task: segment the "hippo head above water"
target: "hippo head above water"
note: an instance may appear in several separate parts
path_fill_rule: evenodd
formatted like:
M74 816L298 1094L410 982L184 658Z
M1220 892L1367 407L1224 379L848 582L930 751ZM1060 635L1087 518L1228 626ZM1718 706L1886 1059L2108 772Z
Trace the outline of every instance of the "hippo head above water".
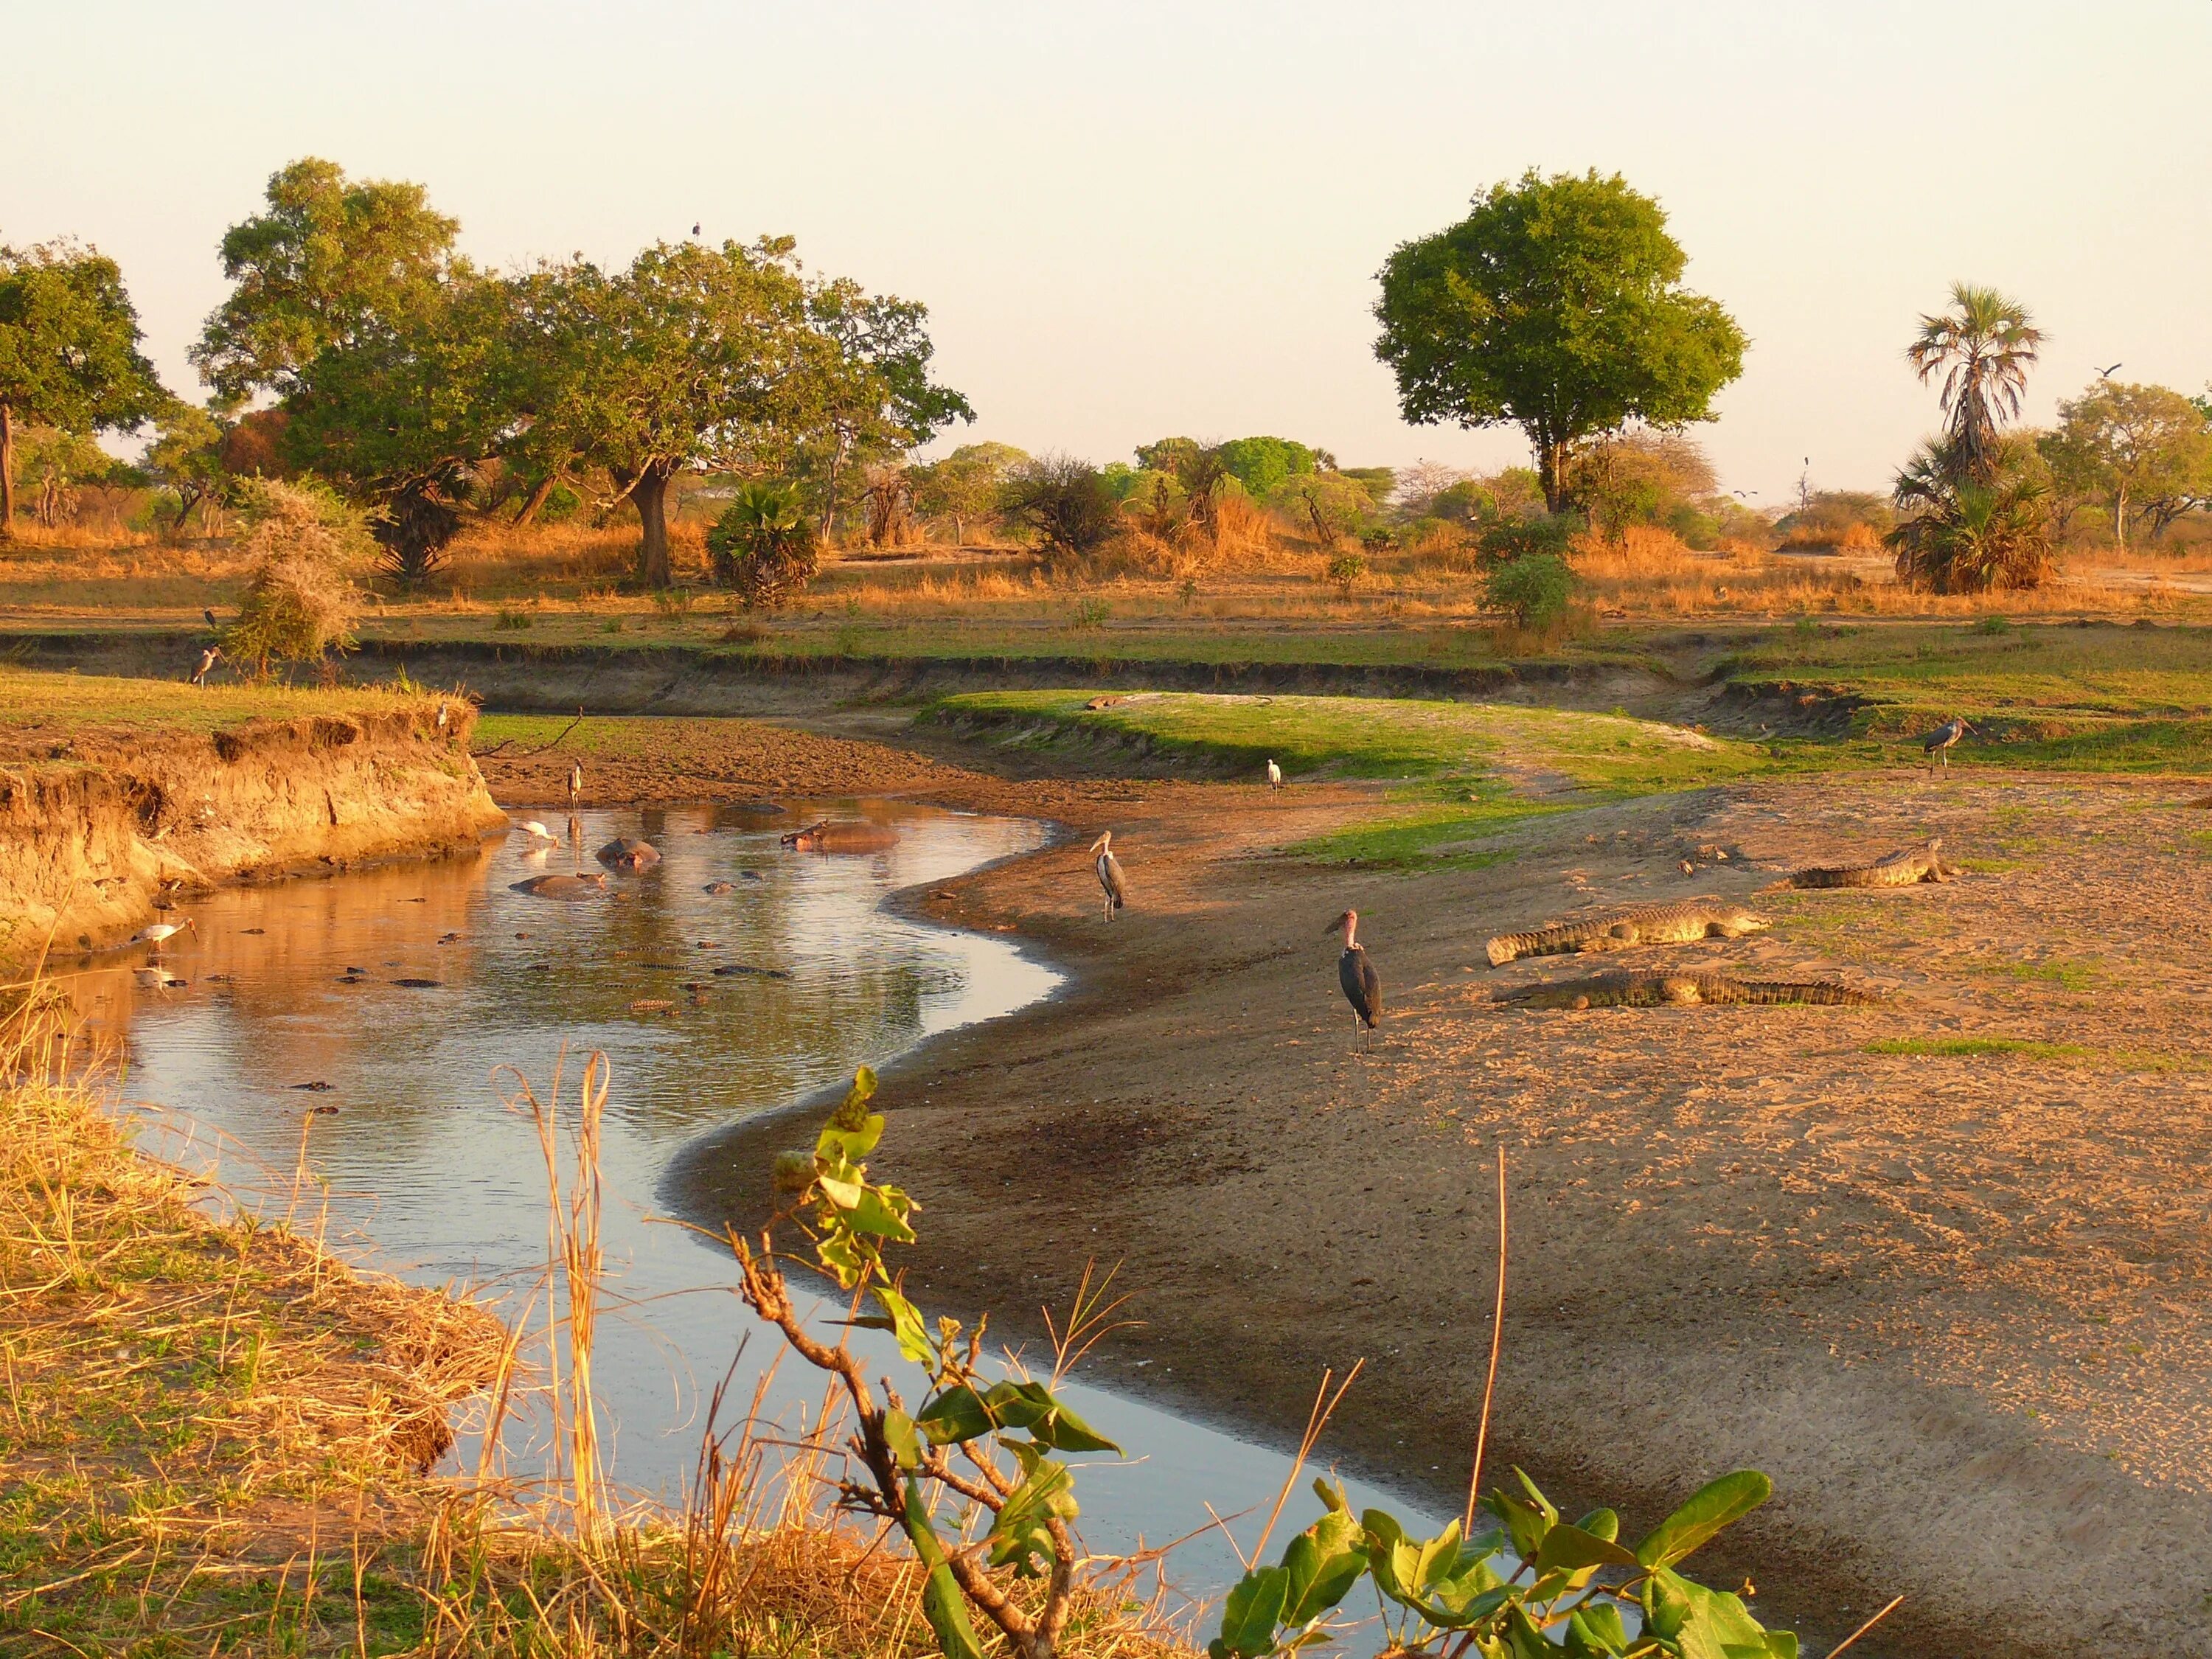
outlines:
M598 849L595 856L603 864L612 869L634 872L648 868L660 862L660 854L649 843L630 837L619 837Z

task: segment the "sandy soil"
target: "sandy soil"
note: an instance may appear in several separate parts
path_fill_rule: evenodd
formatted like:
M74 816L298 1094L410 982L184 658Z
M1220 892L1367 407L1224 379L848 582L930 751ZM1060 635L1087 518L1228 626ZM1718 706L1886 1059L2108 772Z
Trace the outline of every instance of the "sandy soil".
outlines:
M1062 1305L1086 1259L1119 1263L1141 1320L1099 1362L1109 1379L1277 1436L1296 1433L1323 1366L1368 1365L1328 1449L1456 1501L1480 1396L1494 1280L1493 1146L1509 1158L1512 1261L1492 1472L1517 1461L1573 1502L1615 1501L1638 1528L1711 1474L1749 1464L1774 1476L1778 1498L1702 1565L1732 1585L1756 1562L1762 1616L1800 1629L1817 1655L1893 1593L1907 1604L1855 1650L1872 1654L2212 1654L2212 925L2203 903L2212 818L2170 805L2202 792L2151 783L1960 775L1763 785L1591 810L1510 832L1505 864L1415 875L1320 870L1272 849L1369 806L1352 793L1060 778L1028 784L866 744L743 729L716 763L695 732L680 782L701 794L889 789L1115 830L1134 892L1122 921L1102 924L1080 839L913 898L929 915L1026 936L1079 971L1078 988L1043 1007L933 1044L885 1081L895 1125L882 1158L927 1205L918 1289L950 1310ZM1882 1008L1735 1007L1539 1012L1492 1006L1492 988L1589 971L1589 958L1483 966L1485 938L1583 908L1708 893L1745 896L1785 867L1876 854L1933 833L1972 873L1943 887L1761 895L1770 934L1602 957L1604 968L1680 964L1841 978L1894 995ZM1323 926L1349 903L1382 975L1389 1012L1376 1050L1356 1054ZM755 1214L775 1127L752 1125L694 1161L692 1201L702 1213ZM1977 1038L2056 1045L2018 1053L1879 1053L1873 1045ZM485 767L501 799L531 781L493 759Z

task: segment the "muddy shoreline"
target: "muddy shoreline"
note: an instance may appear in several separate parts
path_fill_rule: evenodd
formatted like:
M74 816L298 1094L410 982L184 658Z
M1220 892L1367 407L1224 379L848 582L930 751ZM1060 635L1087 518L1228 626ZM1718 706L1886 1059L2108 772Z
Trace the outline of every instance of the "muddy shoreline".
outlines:
M915 1288L957 1314L985 1308L1034 1333L1038 1304L1062 1306L1086 1260L1121 1263L1144 1327L1120 1334L1101 1361L1107 1380L1276 1443L1296 1438L1322 1367L1368 1366L1326 1450L1454 1508L1479 1403L1495 1243L1490 1148L1509 1149L1515 1254L1492 1474L1520 1462L1568 1505L1615 1502L1645 1525L1705 1477L1747 1463L1774 1474L1780 1494L1705 1570L1731 1585L1756 1569L1761 1613L1822 1651L1893 1593L1911 1598L1862 1651L1969 1656L2212 1652L2200 1598L2212 1567L2212 1519L2203 1453L2212 1443L2212 1256L2202 1230L2212 1149L2210 987L2156 963L2212 958L2212 931L2198 917L2204 860L2160 782L1989 776L1946 788L1915 778L1778 783L1597 808L1509 833L1496 868L1406 874L1316 869L1273 848L1373 809L1353 788L1265 789L1105 776L1004 777L991 753L939 756L748 726L741 742L834 761L817 793L881 792L1056 820L1073 832L1054 848L902 898L921 917L1030 939L1073 978L1063 994L988 1027L942 1036L886 1073L890 1164L927 1206ZM1963 882L1883 896L1775 895L1772 934L1670 952L1681 964L1839 977L1890 994L1885 1007L1528 1013L1491 1006L1484 988L1556 970L1556 962L1484 969L1480 935L1593 903L1753 891L1778 869L1939 832L1983 869ZM1375 1055L1351 1054L1322 922L1348 902L1359 908L1394 1010ZM737 1127L690 1159L698 1219L747 1219L784 1120ZM639 775L736 795L756 793L752 761L717 765L678 721L684 755ZM1109 826L1131 875L1133 908L1109 928L1098 920L1084 844ZM489 760L495 789L532 785Z

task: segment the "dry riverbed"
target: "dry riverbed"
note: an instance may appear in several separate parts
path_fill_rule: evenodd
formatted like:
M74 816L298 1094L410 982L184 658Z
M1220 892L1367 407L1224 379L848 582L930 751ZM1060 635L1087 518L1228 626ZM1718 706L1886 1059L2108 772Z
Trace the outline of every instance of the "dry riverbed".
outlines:
M1078 839L915 897L942 920L1021 934L1079 971L1076 989L1023 1015L933 1043L885 1084L896 1117L884 1158L927 1205L918 1286L951 1311L1062 1305L1087 1260L1119 1263L1142 1327L1118 1336L1102 1364L1117 1380L1281 1435L1296 1431L1322 1367L1368 1363L1329 1447L1453 1499L1480 1401L1493 1284L1492 1147L1508 1152L1513 1256L1498 1419L1502 1453L1583 1501L1620 1501L1632 1526L1725 1468L1766 1468L1780 1494L1712 1568L1756 1575L1762 1618L1800 1628L1818 1653L1893 1593L1911 1599L1860 1650L1874 1654L2212 1654L2212 925L2203 906L2212 817L2177 805L2202 792L2160 781L1893 774L1732 787L1534 820L1501 834L1502 862L1412 873L1322 868L1277 849L1375 809L1351 789L1265 790L1075 775L1027 782L897 749L732 725L726 750L701 722L676 766L687 794L889 791L1063 819ZM1584 909L1713 893L1743 898L1789 866L1878 854L1934 834L1968 870L1959 882L1891 891L1761 894L1768 934L1596 959L1595 967L1712 966L1763 978L1833 977L1889 995L1885 1006L1531 1012L1492 1004L1493 989L1592 971L1589 957L1484 965L1486 935ZM1374 1053L1355 1054L1323 924L1356 905L1391 1009ZM751 1128L714 1152L701 1208L750 1214L775 1130ZM1122 921L1101 923L1082 842L1111 826L1134 890ZM502 799L535 775L484 763Z

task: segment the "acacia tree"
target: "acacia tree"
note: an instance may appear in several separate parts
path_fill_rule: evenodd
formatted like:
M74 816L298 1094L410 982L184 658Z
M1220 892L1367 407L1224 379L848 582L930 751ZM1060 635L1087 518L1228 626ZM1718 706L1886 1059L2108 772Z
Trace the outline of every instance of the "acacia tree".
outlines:
M222 452L228 428L222 418L210 410L178 399L171 402L154 416L156 436L146 451L145 464L155 481L174 493L179 500L174 529L180 534L194 512L206 510L222 488L224 477Z
M1415 424L1518 425L1534 447L1548 509L1566 506L1570 459L1577 444L1636 419L1663 430L1711 418L1712 396L1740 374L1747 338L1718 303L1680 286L1687 256L1668 232L1658 203L1631 189L1619 175L1540 175L1532 169L1516 183L1501 183L1474 198L1474 212L1454 227L1397 247L1382 268L1376 356L1395 372L1404 418Z
M2191 399L2167 387L2099 380L2076 398L2059 404L2059 425L2038 443L2060 488L2077 496L2100 497L2109 505L2115 546L2126 548L2130 508L2140 508L2159 531L2212 491L2212 439L2203 415Z
M72 243L58 242L18 250L0 245L0 541L12 538L15 506L15 430L18 422L42 424L77 434L133 428L154 415L167 401L152 368L139 349L141 329L115 261Z
M424 186L404 181L350 180L337 164L312 156L291 162L267 181L264 211L229 228L219 246L223 271L234 290L209 318L190 356L205 380L223 399L242 401L258 392L285 398L299 389L315 358L329 348L347 346L373 327L388 327L434 300L442 283L467 268L453 252L459 222L429 208Z
M746 245L658 244L641 252L626 271L609 272L584 259L543 268L518 284L519 410L533 446L606 469L641 520L638 575L648 586L666 586L671 580L665 504L670 481L689 467L805 476L805 462L825 460L831 482L855 453L874 440L917 442L967 404L928 380L923 307L863 295L849 283L809 283L787 237Z
M988 442L961 446L943 459L915 471L916 509L927 517L951 519L956 544L963 543L967 521L989 514L995 507L1002 485L1012 469L1030 460L1027 453L1004 443Z

